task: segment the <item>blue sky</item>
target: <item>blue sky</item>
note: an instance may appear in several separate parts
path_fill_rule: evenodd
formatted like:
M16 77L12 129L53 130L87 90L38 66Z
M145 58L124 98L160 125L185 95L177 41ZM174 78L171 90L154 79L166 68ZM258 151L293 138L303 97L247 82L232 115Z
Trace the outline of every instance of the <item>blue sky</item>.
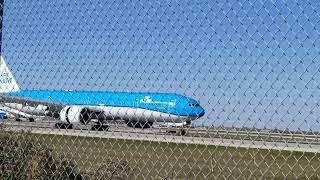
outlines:
M199 100L206 110L206 115L195 124L233 127L283 128L320 131L320 113L319 100L320 94L319 79L319 28L319 2L313 1L284 2L280 1L135 1L109 1L105 2L80 0L74 1L14 1L6 0L4 14L3 53L18 82L23 89L38 89L59 90L63 89L84 90L117 91L168 92L183 94Z

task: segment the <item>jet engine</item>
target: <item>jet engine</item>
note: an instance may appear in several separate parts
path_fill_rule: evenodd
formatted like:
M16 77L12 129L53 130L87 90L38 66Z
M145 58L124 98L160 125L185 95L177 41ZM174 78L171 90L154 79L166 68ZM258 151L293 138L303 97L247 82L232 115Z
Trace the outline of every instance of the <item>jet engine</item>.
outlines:
M90 112L86 107L80 106L65 106L60 112L60 119L63 123L70 124L87 124L91 121Z

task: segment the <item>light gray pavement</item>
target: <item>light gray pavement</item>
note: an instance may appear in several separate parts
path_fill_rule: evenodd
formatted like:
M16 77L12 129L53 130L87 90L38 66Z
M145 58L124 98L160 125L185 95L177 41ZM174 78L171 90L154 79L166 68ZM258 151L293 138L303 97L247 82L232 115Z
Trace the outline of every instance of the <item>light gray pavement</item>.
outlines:
M93 131L86 129L77 129L77 128L69 130L61 129L55 129L54 126L55 123L51 121L25 122L18 122L10 120L6 120L0 123L4 125L6 130L13 131L21 131L19 130L30 131L31 133L42 134L50 134L71 136L86 137L108 138L121 139L139 140L159 142L179 143L190 144L212 145L219 146L235 147L248 148L252 148L280 150L294 151L309 152L320 152L320 144L316 143L311 143L291 142L259 141L251 139L231 139L212 137L205 137L183 136L175 135L163 132L163 129L135 129L131 128L121 125L111 125L109 131ZM197 131L195 128L193 131ZM254 131L253 134L257 134Z

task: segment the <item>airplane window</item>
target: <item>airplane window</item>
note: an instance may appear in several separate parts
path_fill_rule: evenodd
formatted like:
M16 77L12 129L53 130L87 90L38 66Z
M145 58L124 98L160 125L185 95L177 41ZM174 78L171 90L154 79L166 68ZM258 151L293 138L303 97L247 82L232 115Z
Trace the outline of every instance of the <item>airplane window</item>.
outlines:
M197 104L189 103L188 105L191 107L196 107L201 105Z

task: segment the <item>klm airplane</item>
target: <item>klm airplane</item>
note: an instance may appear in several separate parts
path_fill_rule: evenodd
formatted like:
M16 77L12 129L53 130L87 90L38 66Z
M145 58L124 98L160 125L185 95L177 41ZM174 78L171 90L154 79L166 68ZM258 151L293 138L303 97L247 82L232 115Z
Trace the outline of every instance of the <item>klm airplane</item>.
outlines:
M140 128L150 128L154 122L160 122L165 124L181 126L189 125L191 121L195 120L201 117L205 114L204 110L196 100L178 94L164 93L119 92L80 91L58 91L36 90L21 90L12 74L1 55L0 74L0 95L3 106L3 110L16 116L27 118L31 121L38 117L44 117L49 116L57 119L56 127L61 128L72 128L72 124L93 124L92 129L103 130L109 129L103 122L110 120L123 120L129 127Z

